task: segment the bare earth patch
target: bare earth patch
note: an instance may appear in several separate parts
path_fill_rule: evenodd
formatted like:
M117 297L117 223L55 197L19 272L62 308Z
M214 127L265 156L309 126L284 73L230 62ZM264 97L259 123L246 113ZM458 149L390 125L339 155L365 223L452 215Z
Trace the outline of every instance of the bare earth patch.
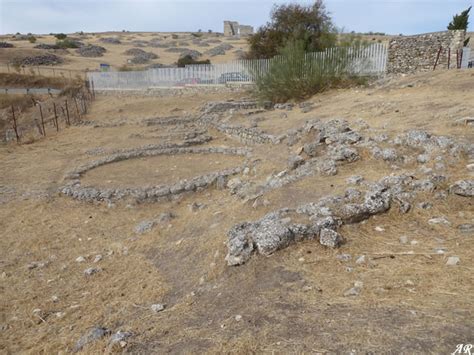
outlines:
M238 166L242 163L242 159L238 157L226 156L220 156L216 154L181 154L174 156L159 156L133 159L107 165L92 170L87 173L82 180L84 185L105 186L109 187L114 186L142 186L150 184L169 184L183 179L187 179L208 173L223 170L227 168Z

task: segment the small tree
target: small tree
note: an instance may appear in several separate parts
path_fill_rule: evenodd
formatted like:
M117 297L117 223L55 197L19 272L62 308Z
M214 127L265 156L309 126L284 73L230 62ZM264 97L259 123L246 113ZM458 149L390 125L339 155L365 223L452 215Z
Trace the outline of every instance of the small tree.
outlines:
M449 30L467 30L469 22L469 13L472 7L471 5L469 8L463 11L459 14L454 15L452 20L449 24L447 28Z
M329 15L326 10L322 0L316 0L313 5L306 6L298 4L293 4L275 5L271 13L271 21L259 28L257 32L248 39L250 47L247 58L270 58L278 54L279 50L285 46L287 41L291 40L302 41L305 51L315 51L334 46L337 40L337 32Z
M36 37L31 35L28 37L28 41L31 43L35 43L37 39L36 38Z
M280 51L278 57L270 59L267 70L263 71L259 70L258 64L252 61L248 68L255 80L256 85L254 94L260 100L264 101L268 100L274 102L285 102L292 99L301 100L332 87L336 87L341 85L355 83L361 83L361 79L353 76L353 63L354 55L351 55L349 50L342 48L332 54L330 60L325 59L324 56L319 56L306 53L305 48L305 42L302 40L289 40L285 46Z
M59 33L54 35L58 40L62 40L66 38L67 36L67 35L63 33Z

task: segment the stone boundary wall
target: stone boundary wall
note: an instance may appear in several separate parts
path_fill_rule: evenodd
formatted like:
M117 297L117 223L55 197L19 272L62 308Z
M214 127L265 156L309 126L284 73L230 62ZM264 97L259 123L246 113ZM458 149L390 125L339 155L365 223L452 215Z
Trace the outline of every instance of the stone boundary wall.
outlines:
M447 69L450 56L450 68L456 68L456 50L462 49L466 34L464 30L451 30L449 31L438 32L409 36L398 36L390 40L389 44L387 70L387 74L404 74L433 70L439 52L441 47L440 57L438 61L437 68Z

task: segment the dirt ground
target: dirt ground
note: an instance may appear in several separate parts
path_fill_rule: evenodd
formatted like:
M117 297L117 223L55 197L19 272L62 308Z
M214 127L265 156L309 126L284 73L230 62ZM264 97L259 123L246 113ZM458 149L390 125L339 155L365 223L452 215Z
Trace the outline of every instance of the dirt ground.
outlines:
M119 352L138 353L453 353L457 344L474 343L473 235L461 233L456 226L474 222L474 199L450 194L445 200L435 200L431 209L415 209L404 215L393 209L359 224L343 226L341 233L348 241L338 249L327 249L315 241L299 242L268 257L255 255L243 266L231 267L225 263L227 232L236 223L255 220L276 209L296 206L331 194L344 192L348 176L359 175L374 181L393 172L390 164L364 155L359 161L341 167L336 177L312 176L264 194L268 204L255 207L224 190L212 188L157 203L85 203L59 194L66 172L96 158L89 153L99 148L107 151L162 143L168 127L142 125L145 118L195 115L206 102L246 98L250 93L204 93L172 98L98 96L85 120L103 124L70 127L31 144L0 145L0 352L5 353L68 353L89 328L99 326L133 333L120 347L108 347L108 336L83 347L83 353ZM413 127L473 142L473 125L452 125L457 118L474 116L474 71L432 72L380 81L368 87L330 91L312 98L315 108L307 114L296 108L291 111L272 110L248 117L236 111L228 121L243 124L250 118L260 117L259 127L274 135L302 125L306 120L344 118L352 125L362 118L377 132L392 136ZM182 178L241 164L241 158L190 154L182 156L152 157L105 165L84 174L88 184L142 185ZM283 170L294 146L250 145L254 158L261 160L252 179L264 181L268 175ZM468 159L461 158L445 168L449 181L473 177L465 168ZM164 212L172 212L176 217L141 235L134 230L139 222L155 219ZM237 147L243 144L215 130L210 130L213 140L203 145ZM357 281L363 281L363 291L356 297L344 297L344 292ZM452 225L430 225L428 219L444 216ZM446 266L448 256L459 256L460 265ZM149 307L158 303L166 305L165 310L156 314ZM84 276L84 270L90 267L101 268L95 275ZM338 254L351 254L349 262L338 259ZM363 254L368 261L360 265L354 261ZM203 205L201 209L189 208L195 202ZM407 244L399 243L400 236L407 236ZM86 261L75 261L81 255ZM94 263L97 254L103 257Z

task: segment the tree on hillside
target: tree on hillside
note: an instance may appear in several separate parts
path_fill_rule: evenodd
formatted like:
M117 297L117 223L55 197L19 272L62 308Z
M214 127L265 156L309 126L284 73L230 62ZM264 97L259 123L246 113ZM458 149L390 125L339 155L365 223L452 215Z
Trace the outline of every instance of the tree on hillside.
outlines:
M306 6L298 4L293 4L275 5L271 13L271 20L265 25L259 28L257 32L248 39L249 45L249 51L246 56L248 59L261 58L270 58L278 54L279 50L284 47L288 40L302 41L306 51L313 51L320 50L335 45L337 38L337 32L328 13L325 8L323 0L316 0L313 5Z
M454 15L452 20L449 24L447 28L449 30L467 30L469 22L469 13L472 7L471 5L470 7L459 14Z

